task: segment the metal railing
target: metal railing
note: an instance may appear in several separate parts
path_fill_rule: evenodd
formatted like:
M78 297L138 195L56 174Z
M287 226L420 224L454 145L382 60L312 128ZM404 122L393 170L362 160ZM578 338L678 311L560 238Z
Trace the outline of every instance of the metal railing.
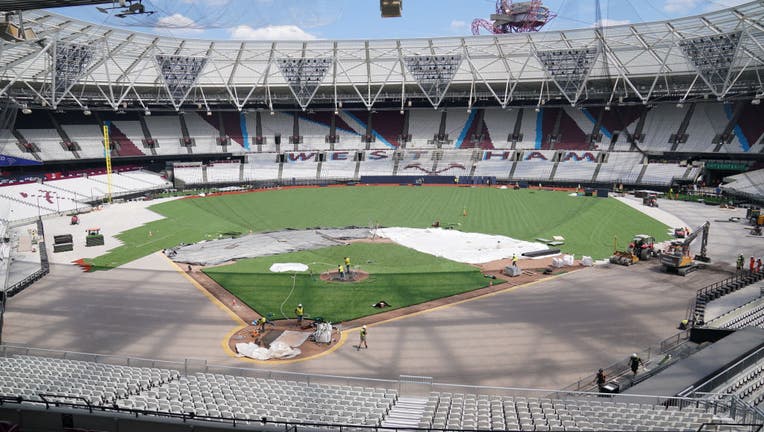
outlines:
M743 286L748 285L763 278L764 278L764 273L758 272L752 272L748 270L737 271L733 276L701 288L697 290L694 302L690 309L690 316L686 319L694 324L702 324L704 321L705 315L704 311L696 314L696 308L698 303L702 300L706 303L708 302L707 297L715 291L737 283L743 283Z
M637 352L639 356L647 366L655 359L659 359L656 365L664 368L670 365L665 362L661 363L668 356L666 355L675 350L686 342L689 338L690 333L689 330L684 330L642 350ZM610 380L625 376L631 372L629 365L629 359L625 358L602 369ZM592 374L580 378L574 383L563 388L563 390L570 391L594 391L598 388L595 383L596 374ZM650 371L650 375L641 375L646 377L651 376L658 372L659 368L653 367ZM672 361L676 361L676 357Z

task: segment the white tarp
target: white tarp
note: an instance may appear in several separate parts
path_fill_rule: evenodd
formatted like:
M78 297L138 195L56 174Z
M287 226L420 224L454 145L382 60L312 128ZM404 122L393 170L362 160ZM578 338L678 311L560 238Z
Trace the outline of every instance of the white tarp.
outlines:
M291 347L287 344L282 342L274 341L270 346L270 348L261 347L254 343L237 343L236 346L237 351L240 355L258 360L281 359L293 358L301 353L300 349Z
M439 228L428 228L424 229L412 228L399 228L382 228L377 230L376 235L389 239L394 242L421 252L463 263L479 264L512 257L515 253L521 259L522 253L548 249L547 245L540 243L523 241L504 236L462 232L457 230L450 230Z
M301 272L308 271L309 267L307 265L300 263L275 263L268 269L272 272L280 273L285 272Z

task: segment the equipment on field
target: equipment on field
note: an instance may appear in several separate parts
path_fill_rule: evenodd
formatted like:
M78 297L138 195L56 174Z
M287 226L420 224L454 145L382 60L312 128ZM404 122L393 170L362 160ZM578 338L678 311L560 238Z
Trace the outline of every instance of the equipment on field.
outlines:
M660 260L663 271L676 273L683 276L692 271L697 270L701 266L695 261L710 262L710 260L707 256L708 232L711 223L707 221L701 226L695 229L691 234L687 234L683 241L675 240L669 245L668 249L660 253ZM693 258L690 254L690 244L700 236L701 238L701 244L700 253Z
M643 205L650 207L654 207L656 208L658 207L657 196L656 194L649 194L643 197Z
M674 236L677 238L686 238L689 234L690 236L690 229L687 227L678 227L674 229Z
M100 232L100 228L90 228L85 230L87 234L86 239L86 247L97 246L104 245L104 237Z
M646 261L658 255L654 248L655 241L654 237L643 234L638 235L635 235L626 251L615 251L613 255L610 258L610 263L628 266L636 263L642 260Z
M764 227L764 216L759 208L749 208L747 211L747 218L753 227L750 232L751 235L760 236L762 235L762 227Z

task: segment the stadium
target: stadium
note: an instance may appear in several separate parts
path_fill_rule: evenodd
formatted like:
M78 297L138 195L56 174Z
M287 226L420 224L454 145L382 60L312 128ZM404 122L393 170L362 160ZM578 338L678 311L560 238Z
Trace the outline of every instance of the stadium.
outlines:
M686 17L609 26L603 21L573 29L543 29L556 15L539 1L496 1L496 14L472 22L473 35L394 39L208 40L155 34L78 19L55 8L79 5L127 20L163 14L148 1L0 1L0 427L0 431L292 430L669 431L759 431L764 425L764 213L764 113L759 102L764 95L764 1L754 1ZM381 0L382 17L401 16L403 2Z

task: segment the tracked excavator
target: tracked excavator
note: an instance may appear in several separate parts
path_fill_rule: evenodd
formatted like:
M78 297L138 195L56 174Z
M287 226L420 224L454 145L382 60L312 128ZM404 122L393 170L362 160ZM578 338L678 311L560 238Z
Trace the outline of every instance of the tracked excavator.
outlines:
M660 252L660 261L663 271L674 273L684 276L689 273L702 267L699 262L706 263L711 261L707 254L708 234L709 232L710 222L707 221L683 239L673 241L665 251ZM701 238L701 243L700 252L692 258L689 246L699 237Z

